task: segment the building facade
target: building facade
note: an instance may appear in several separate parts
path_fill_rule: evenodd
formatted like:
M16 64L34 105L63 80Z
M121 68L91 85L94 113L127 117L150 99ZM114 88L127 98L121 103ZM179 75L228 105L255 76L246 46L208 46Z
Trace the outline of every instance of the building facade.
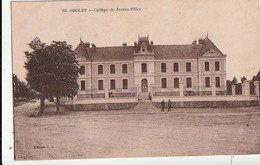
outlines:
M121 97L137 97L143 93L149 94L154 97L159 96L170 96L203 95L221 95L226 93L226 57L214 44L208 37L195 41L191 44L183 45L155 45L153 41L149 41L149 36L143 37L138 36L138 42L135 42L133 46L128 46L124 42L122 46L112 47L98 47L94 44L90 45L90 43L81 41L74 51L78 59L81 69L81 73L78 79L79 87L78 98L98 98Z

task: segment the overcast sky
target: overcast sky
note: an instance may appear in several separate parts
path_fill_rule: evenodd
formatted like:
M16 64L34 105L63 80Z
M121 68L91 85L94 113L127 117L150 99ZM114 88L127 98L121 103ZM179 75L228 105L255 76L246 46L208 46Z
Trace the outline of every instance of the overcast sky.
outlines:
M80 43L80 36L83 41L93 42L98 46L118 46L125 42L129 45L133 45L134 41L138 40L138 34L143 35L149 34L149 39L153 40L155 44L191 44L193 40L201 37L205 37L208 33L209 37L222 52L227 55L227 78L231 80L234 75L239 79L244 75L250 80L260 69L260 18L258 0L217 0L213 1L203 0L185 0L135 1L94 1L84 2L80 1L72 2L13 2L12 7L13 72L18 75L21 80L25 81L26 71L24 67L25 56L23 51L30 51L27 44L37 36L44 42L48 44L54 40L66 41L75 48ZM141 8L141 11L101 12L88 11L86 12L62 12L62 9L83 9L92 10L100 8L108 9L115 8L129 8L134 7Z

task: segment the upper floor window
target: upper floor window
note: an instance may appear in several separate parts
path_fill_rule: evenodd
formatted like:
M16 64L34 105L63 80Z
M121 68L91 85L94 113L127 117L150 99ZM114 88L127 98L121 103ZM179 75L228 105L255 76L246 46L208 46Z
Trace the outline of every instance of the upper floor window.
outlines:
M98 74L103 74L103 65L98 65Z
M112 90L116 89L116 83L114 79L112 80L110 80L110 89Z
M142 73L146 73L147 71L147 64L146 63L142 63L141 66Z
M216 85L215 83L216 87L220 87L220 77L215 77L215 81Z
M210 87L210 77L205 77L205 87Z
M192 79L190 78L186 78L186 88L191 88L192 86Z
M80 73L81 75L85 75L85 66L83 65L81 66L80 67Z
M209 62L205 62L205 71L209 71Z
M103 90L103 80L98 80L98 90Z
M85 90L85 81L83 79L81 82L81 90Z
M174 78L174 88L179 88L179 78Z
M128 80L127 79L123 79L123 89L128 89Z
M166 63L161 63L161 72L166 72Z
M219 63L217 60L215 63L215 71L219 71L220 70Z
M162 88L167 88L167 79L166 78L162 78L161 81Z
M115 65L113 64L111 65L110 66L110 74L115 74Z
M191 72L191 64L192 63L188 62L186 64L186 72Z
M179 64L178 63L174 63L173 66L173 71L175 72L179 72Z
M122 73L127 73L127 64L122 64Z

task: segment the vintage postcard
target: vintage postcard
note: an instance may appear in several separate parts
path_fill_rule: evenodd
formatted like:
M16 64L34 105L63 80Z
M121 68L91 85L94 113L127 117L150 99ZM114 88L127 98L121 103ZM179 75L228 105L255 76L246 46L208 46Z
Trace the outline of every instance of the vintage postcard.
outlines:
M216 0L212 1L200 0L188 0L114 1L51 1L11 2L12 65L14 142L14 160L52 160L75 159L122 158L167 157L200 156L233 155L251 155L260 154L260 99L259 95L260 69L260 24L258 0Z

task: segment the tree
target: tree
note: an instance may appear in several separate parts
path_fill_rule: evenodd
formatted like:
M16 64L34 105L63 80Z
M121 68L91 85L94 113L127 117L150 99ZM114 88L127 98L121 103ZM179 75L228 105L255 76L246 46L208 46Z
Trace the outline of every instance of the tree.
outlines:
M27 60L25 63L25 67L28 72L26 78L31 88L36 91L41 92L41 109L40 114L42 114L44 106L44 98L55 96L56 98L56 106L57 114L61 113L59 112L59 103L60 97L65 96L69 96L76 93L78 87L77 80L79 72L79 66L71 46L65 42L57 41L52 41L51 45L47 45L41 42L39 38L35 38L29 45L33 52L25 52Z
M243 84L246 79L247 81L247 79L244 75L241 79L241 81Z
M237 79L236 78L235 76L231 82L232 82L232 85L234 85L238 83Z
M36 37L36 38L27 45L34 51L30 52L26 51L25 54L26 58L25 67L27 70L26 79L28 83L28 84L32 89L41 93L40 96L40 114L44 113L43 112L44 106L44 101L46 97L46 91L49 79L48 66L49 61L47 55L46 48L47 48L46 44L41 42L39 38Z
M226 81L227 90L227 94L230 95L232 94L232 82L229 80Z
M50 59L48 74L49 72L51 75L50 80L49 78L48 90L50 94L56 97L56 110L58 115L60 113L59 104L60 97L68 97L71 95L75 95L78 89L78 85L77 80L80 70L79 66L73 51L71 45L69 45L64 41L65 42L57 41L53 41L50 46L47 47L48 56Z
M256 81L260 81L260 71L259 71L256 76L255 75L253 80Z

